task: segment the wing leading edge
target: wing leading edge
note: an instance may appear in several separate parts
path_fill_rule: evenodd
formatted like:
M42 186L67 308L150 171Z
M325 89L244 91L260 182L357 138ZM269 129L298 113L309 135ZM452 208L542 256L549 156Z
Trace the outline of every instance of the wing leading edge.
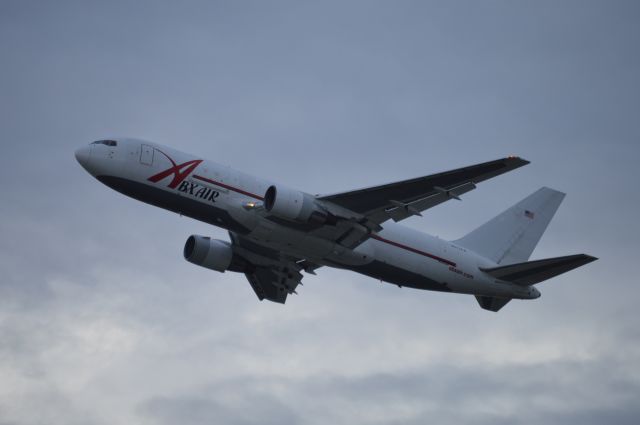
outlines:
M459 199L460 195L474 189L475 184L505 173L525 165L530 162L518 157L508 157L440 173L397 182L319 197L320 200L331 202L365 216L375 223L382 223L390 218L399 221L412 215L420 215L420 212L451 199Z

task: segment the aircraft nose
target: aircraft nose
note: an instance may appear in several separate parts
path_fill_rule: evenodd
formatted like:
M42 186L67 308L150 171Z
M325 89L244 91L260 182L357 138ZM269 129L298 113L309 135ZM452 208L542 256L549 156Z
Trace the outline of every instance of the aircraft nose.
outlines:
M90 146L83 146L76 150L75 153L76 160L78 161L83 168L87 169L89 163L90 157Z

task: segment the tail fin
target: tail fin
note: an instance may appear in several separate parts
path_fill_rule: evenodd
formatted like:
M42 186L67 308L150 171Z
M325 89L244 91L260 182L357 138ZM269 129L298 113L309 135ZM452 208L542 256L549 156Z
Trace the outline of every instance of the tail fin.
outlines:
M454 242L494 261L499 264L509 264L527 261L566 194L546 187L544 187L460 239Z

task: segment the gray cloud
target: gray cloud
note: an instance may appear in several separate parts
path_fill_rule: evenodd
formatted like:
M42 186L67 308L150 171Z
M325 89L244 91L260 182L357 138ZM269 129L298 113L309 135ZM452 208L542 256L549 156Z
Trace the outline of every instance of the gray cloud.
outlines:
M635 2L439 3L247 3L71 2L3 2L0 6L0 137L3 149L0 176L0 423L27 425L45 423L345 423L409 424L429 421L481 423L637 423L640 416L635 401L640 393L640 320L636 312L640 295L634 271L640 228L636 224L640 95L639 8ZM445 238L457 238L544 184L569 193L533 257L585 252L601 257L599 261L539 286L544 297L533 302L513 302L495 316L479 309L472 297L400 289L339 270L320 270L284 307L258 301L243 276L213 273L182 261L181 247L189 233L226 238L225 232L128 199L97 183L76 164L72 151L82 144L114 134L148 138L314 193L327 193L440 171L514 153L533 161L528 167L485 184L458 203L444 204L407 224Z
M228 400L221 402L212 399L202 398L155 398L144 403L139 409L142 416L147 417L160 424L173 424L177 422L188 424L205 424L213 422L243 425L254 424L291 424L300 423L300 418L296 417L291 409L284 404L267 393L249 394L242 392L240 400L234 402Z
M194 423L218 421L234 423L288 423L292 421L310 423L351 423L356 416L358 423L423 423L427 420L473 423L532 423L540 421L547 423L597 423L606 418L618 420L623 423L630 423L638 417L638 409L634 402L638 389L638 383L610 372L602 361L582 362L559 361L530 366L464 367L441 364L394 374L376 373L357 377L311 376L301 379L294 379L276 376L263 377L243 376L231 381L218 381L196 392L187 400L184 396L155 398L145 402L137 409L142 417L165 423L174 423L179 420ZM597 386L588 385L595 380L599 382Z

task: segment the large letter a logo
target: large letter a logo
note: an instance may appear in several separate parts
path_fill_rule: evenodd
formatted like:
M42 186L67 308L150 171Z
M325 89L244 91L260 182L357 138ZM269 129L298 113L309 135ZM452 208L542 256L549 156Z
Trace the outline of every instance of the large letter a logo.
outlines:
M177 164L167 155L163 152L159 151L172 163L172 167L148 178L148 181L155 183L173 174L173 178L167 187L176 188L203 160L192 160L181 164Z

